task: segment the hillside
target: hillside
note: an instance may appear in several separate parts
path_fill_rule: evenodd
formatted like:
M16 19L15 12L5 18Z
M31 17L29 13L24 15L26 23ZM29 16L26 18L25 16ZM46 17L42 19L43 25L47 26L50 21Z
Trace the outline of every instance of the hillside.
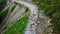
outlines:
M60 34L60 0L9 0L8 2L7 0L2 0L0 1L0 6L1 8L0 8L0 34ZM1 6L2 4L3 6ZM3 8L2 7L3 7Z

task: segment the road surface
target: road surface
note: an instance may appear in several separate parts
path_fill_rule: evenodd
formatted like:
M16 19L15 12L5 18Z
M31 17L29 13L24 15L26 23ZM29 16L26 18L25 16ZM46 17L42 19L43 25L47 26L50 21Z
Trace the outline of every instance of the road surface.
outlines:
M15 2L20 4L23 5L29 9L30 9L30 13L29 20L27 25L26 30L24 34L36 34L36 24L38 17L38 11L37 6L34 5L23 1L15 1Z

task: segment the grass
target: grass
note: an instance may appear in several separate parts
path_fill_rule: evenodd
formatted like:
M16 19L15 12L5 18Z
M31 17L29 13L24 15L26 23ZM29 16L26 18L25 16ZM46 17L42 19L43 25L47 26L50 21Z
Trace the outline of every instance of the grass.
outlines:
M16 22L16 24L13 24L10 28L9 26L8 30L7 30L2 34L24 34L24 31L27 24L28 18L29 17L25 16L23 17Z
M48 16L52 19L51 22L51 23L53 27L52 30L53 28L53 33L51 34L60 34L60 0L32 0L36 3L34 4L37 4L39 10L45 10L46 17L47 16ZM53 14L56 13L55 15ZM42 3L42 4L41 5L41 3ZM57 16L57 14L58 14L58 15ZM52 16L53 15L55 16ZM57 17L58 17L58 18L57 19Z

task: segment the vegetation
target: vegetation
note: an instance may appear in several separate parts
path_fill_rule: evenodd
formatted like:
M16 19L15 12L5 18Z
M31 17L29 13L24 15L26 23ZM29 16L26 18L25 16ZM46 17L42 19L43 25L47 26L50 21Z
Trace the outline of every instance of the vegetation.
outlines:
M48 1L52 3L50 5L52 5L52 6L46 8L46 14L47 16L50 16L51 19L53 19L51 20L52 26L53 26L53 34L59 34L60 33L60 4L59 4L60 3L59 0L54 0L54 1L51 0L51 1ZM54 2L55 1L55 2Z
M51 21L53 28L53 34L60 34L60 0L33 0L36 5L37 5L39 10L45 10L45 14L51 18L52 20Z
M60 34L60 0L39 0L37 1L38 0L35 1L38 6L38 9L41 10L45 10L45 14L51 18L52 20L51 21L53 28L53 34Z
M28 16L25 16L20 19L14 24L6 30L3 34L25 34L23 33L25 28L27 24L28 18Z
M6 10L1 13L0 14L0 21L1 21L6 17L9 10L9 8L6 9Z
M9 6L8 8L4 10L4 8L0 13L0 21L2 21L7 15L9 11ZM16 4L14 4L14 6L12 8L11 13L13 11L16 6Z
M0 3L6 3L6 0L0 0Z
M53 31L53 34L60 34L60 0L33 0L33 4L34 2L38 7L39 10L45 10L45 14L51 18L52 20L51 21L53 28L52 27ZM19 34L23 34L23 32L26 26L28 19L26 16L22 18L15 23L17 24L12 25L14 26L9 27L7 31L2 34L14 34L18 33ZM4 19L5 15L6 16L9 9L7 9L2 13L0 15L1 19L0 17L1 20L0 21ZM0 0L0 4L2 1L3 0ZM27 11L26 9L25 13ZM24 24L21 23L25 22L24 23ZM4 0L3 2L5 2Z

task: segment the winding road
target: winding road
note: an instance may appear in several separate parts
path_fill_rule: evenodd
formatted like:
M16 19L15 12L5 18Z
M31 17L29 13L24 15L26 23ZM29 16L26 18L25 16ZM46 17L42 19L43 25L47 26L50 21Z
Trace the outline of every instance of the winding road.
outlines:
M25 7L27 7L30 10L29 21L28 20L27 26L24 34L37 34L37 32L36 32L36 27L37 27L38 23L39 20L38 19L39 19L38 17L38 9L36 5L33 4L28 2L25 2L25 1L17 1L17 0L15 0L14 2L18 3L19 4ZM44 17L46 17L44 13L44 11L40 13L40 16L39 17L42 18L42 19L40 19L40 22L42 20L42 23L40 23L40 27L44 27L43 30L41 30L42 28L40 28L41 31L39 31L40 33L39 34L42 34L43 33L43 30L46 32L44 34L47 34L48 33L48 34L53 34L51 32L52 29L47 27L47 26L51 25L51 23L50 23L50 19ZM41 24L43 24L41 25ZM43 19L43 20L42 20ZM44 25L44 26L43 26ZM42 32L42 33L41 33ZM48 33L49 32L49 33Z
M13 1L15 2L28 8L29 10L30 8L30 14L28 23L26 29L25 34L36 34L36 24L37 26L36 22L37 24L38 15L38 11L37 6L23 1Z
M13 2L28 8L30 10L29 20L28 20L27 26L25 30L24 34L38 34L36 33L36 27L38 22L38 9L37 6L31 3L28 2L25 2L25 1L18 1L18 0L13 0ZM19 15L19 12L17 12L15 11L16 13L15 16L12 17L12 20L14 20L14 17L16 17L15 20L19 17L18 15ZM44 16L41 16L42 13L41 12L40 17L43 17L44 18ZM42 32L42 33L39 33L42 34L43 33L42 30L39 31L39 32ZM41 22L40 24L42 23L43 25L45 22L43 22L43 23ZM39 27L41 26L41 27L45 27L41 25ZM16 17L16 14L18 17ZM39 22L41 21L41 18ZM47 25L47 24L44 24ZM18 15L17 14L18 13ZM23 9L22 9L23 10ZM24 12L24 11L23 12ZM13 14L13 13L12 13ZM41 28L40 28L41 29Z

